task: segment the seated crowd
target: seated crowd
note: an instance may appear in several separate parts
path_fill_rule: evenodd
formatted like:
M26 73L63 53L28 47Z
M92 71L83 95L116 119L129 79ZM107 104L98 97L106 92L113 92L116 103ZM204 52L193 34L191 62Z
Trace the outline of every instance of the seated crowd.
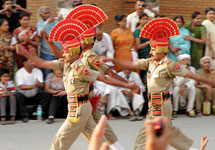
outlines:
M40 20L35 28L30 26L30 18L31 12L18 5L14 5L12 0L4 0L3 8L0 12L0 99L1 125L7 124L6 120L8 115L10 116L10 123L14 125L17 112L24 122L28 122L29 118L32 113L36 111L36 106L30 112L28 105L42 106L43 116L47 118L47 124L53 123L59 108L64 117L66 117L67 111L67 98L63 82L63 73L55 70L37 68L31 61L22 56L16 54L16 44L20 44L33 55L40 55L41 58L47 60L53 60L57 59L51 51L46 40L39 36L40 31L44 30L49 34L54 25L60 21L51 15L50 7L46 6L39 7ZM169 53L166 55L172 60L177 62L191 71L214 81L214 71L215 45L213 37L215 25L210 25L215 19L215 8L207 8L205 12L207 18L202 23L202 14L196 11L191 15L192 21L185 24L183 16L176 16L174 19L180 30L180 35L170 39ZM135 60L150 57L150 44L149 39L141 38L139 36L142 27L151 19L155 17L161 17L158 11L154 10L143 0L137 0L135 7L136 11L128 16L122 14L115 17L118 27L112 31L110 35L102 31L102 25L97 27L95 42L93 48L97 55L103 58L115 58L123 60ZM147 89L146 71L130 70L114 65L110 62L105 62L125 80L135 82L140 88L141 92L139 95L128 89L107 85L98 81L94 82L94 92L101 95L102 97L98 106L103 113L107 115L109 119L115 119L114 114L117 111L119 115L124 116L129 115L129 121L142 120L147 111L148 100ZM203 114L208 115L212 112L215 116L215 94L214 87L203 83L196 83L194 80L181 77L175 77L174 85L172 87L173 116L176 118L180 108L186 109L187 115L191 117L200 116ZM59 41L54 44L61 49ZM12 10L12 4L17 11ZM7 114L9 105L10 114Z

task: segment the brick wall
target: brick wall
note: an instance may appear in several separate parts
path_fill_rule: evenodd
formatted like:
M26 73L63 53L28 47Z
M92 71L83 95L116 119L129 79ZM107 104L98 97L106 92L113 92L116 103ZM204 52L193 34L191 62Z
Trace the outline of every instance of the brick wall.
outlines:
M104 27L103 27L105 32L110 33L113 29L117 27L116 23L114 19L114 16L118 14L123 14L127 15L135 11L134 7L136 0L84 0L82 1L86 4L89 4L94 3L104 11L107 15L109 19L108 20L104 22ZM33 14L31 17L31 25L34 26L35 26L38 21L37 15L37 11L40 6L42 6L46 5L51 7L52 14L55 16L57 15L57 5L56 0L27 0L27 9L31 10Z
M35 26L38 21L38 20L37 13L38 15L37 10L42 6L47 6L51 7L51 11L53 15L53 16L57 16L57 10L56 1L54 0L27 0L27 9L31 10L32 14L31 19L31 25L34 26Z
M184 16L185 20L185 22L187 22L191 21L191 15L194 11L198 11L202 13L204 17L204 14L205 8L210 7L214 7L215 5L215 1L213 0L178 0L160 0L159 2L159 6L161 14L173 19L175 16L180 15Z

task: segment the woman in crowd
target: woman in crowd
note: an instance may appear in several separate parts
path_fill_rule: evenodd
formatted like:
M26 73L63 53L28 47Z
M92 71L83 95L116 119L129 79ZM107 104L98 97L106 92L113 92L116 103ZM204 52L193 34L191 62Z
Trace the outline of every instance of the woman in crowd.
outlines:
M114 29L111 33L111 37L113 42L113 44L115 51L115 55L114 57L121 60L132 60L132 56L131 51L132 48L134 43L134 39L133 34L130 29L126 27L126 16L122 14L120 15L116 15L115 18L116 22L117 20L118 28ZM115 65L114 68L117 72L121 72L122 70L121 66Z
M214 115L215 113L215 89L211 85L200 82L199 81L196 85L196 106L197 116L202 116L201 112L203 103L205 101L212 101L212 108ZM207 56L205 56L200 60L201 66L201 68L197 70L197 74L200 76L204 77L212 81L215 81L215 75L214 71L211 67L211 58Z
M185 40L184 37L185 36L190 36L190 32L186 29L183 27L185 23L184 20L183 16L176 16L174 19L174 20L178 26L179 28L180 34L181 35L170 38L170 44L169 48L170 50L168 54L168 57L173 60L177 62L179 60L176 57L181 54L189 54L190 56L190 52L191 42L189 40Z
M27 51L30 51L33 55L37 55L38 53L39 39L37 35L36 29L30 26L29 24L30 18L29 14L25 13L21 13L19 17L19 22L21 26L15 29L13 33L13 34L15 37L15 38L12 43L14 44L19 43L21 43ZM22 61L21 63L22 56L18 55L17 54L16 60L18 68L21 68L22 66Z
M213 59L215 59L215 23L214 25L215 17L215 8L207 8L205 11L206 18L207 19L202 22L202 25L204 25L207 31L207 41L206 45L205 56L208 56L212 58Z
M149 55L150 49L150 39L148 39L141 37L141 38L139 37L141 30L144 26L149 20L149 16L145 13L141 13L139 17L139 24L138 22L137 27L134 32L135 41L135 45L136 49L138 52L138 57L139 59L146 58L150 57L150 53ZM140 71L140 75L142 80L144 79L142 78L146 75L147 71Z
M200 12L195 11L192 15L192 17L191 15L192 21L186 24L185 27L185 28L189 30L191 34L190 36L188 35L184 36L184 39L190 41L191 41L191 66L193 66L197 69L201 68L199 63L201 58L203 57L204 53L204 46L206 43L206 30L204 26L202 24L201 26L202 20L202 16Z
M65 90L63 82L63 76L62 72L58 70L54 70L54 72L49 74L46 78L45 83L45 92L51 94L51 100L50 102L48 118L47 123L50 124L54 122L54 118L55 118L58 106L58 103L60 103L62 107L60 108L63 108L62 111L64 110L63 115L64 113L66 118L67 110L67 99Z
M9 25L7 20L5 19L0 19L0 70L4 68L5 69L9 69L10 74L12 77L13 73L13 51L15 50L15 46L11 46L12 35L10 34L9 29Z

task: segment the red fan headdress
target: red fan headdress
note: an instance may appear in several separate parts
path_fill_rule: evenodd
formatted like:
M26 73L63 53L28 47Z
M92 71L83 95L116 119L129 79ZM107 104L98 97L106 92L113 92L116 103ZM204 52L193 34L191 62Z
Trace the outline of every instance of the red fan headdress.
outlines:
M87 26L80 21L72 19L68 20L64 20L56 24L52 29L49 36L49 41L70 41L78 37L87 30L88 30Z
M95 27L103 22L108 19L107 15L99 8L95 6L91 5L82 5L80 6L79 6L75 8L67 15L65 19L75 19L80 21L84 23L88 28L92 28Z
M69 52L71 56L76 55L74 54L79 54L80 52L80 46L81 48L80 40L78 39L74 39L70 41L61 42L62 46L64 50L64 51Z
M83 39L85 44L93 44L94 43L94 39L96 31L96 29L94 28L92 28L88 30L83 33L80 38Z
M176 36L180 34L179 31L179 29L175 22L170 19L166 18L158 18L152 20L145 25L141 31L140 36L140 37L149 38L150 38L151 46L151 47L155 48L157 52L162 52L166 53L168 52L169 40L170 37Z

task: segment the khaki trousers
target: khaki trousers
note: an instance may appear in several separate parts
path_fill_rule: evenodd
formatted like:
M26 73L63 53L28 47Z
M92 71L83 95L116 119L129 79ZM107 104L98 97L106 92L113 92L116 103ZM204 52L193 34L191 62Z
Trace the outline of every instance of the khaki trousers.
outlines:
M107 123L106 128L106 130L105 135L104 135L107 141L110 145L114 144L117 140L118 142L118 140L109 123ZM92 113L93 118L96 123L96 125L99 121L101 117L100 111L97 109L96 111Z
M92 110L91 103L89 102L85 103L87 104L83 104L79 106L78 111L78 115L80 119L78 122L70 122L69 120L65 120L65 121L58 131L54 138L50 149L53 150L68 150L80 134L81 132L87 139L89 143L89 141L91 136L94 128L95 128L96 124L93 119L92 114L91 116Z
M212 101L212 109L215 113L215 88L208 89L210 90L204 89L196 88L196 111L198 112L202 112L202 106L205 99L204 98L204 97L211 101Z
M181 132L179 128L174 127L170 121L171 126L172 134L170 145L176 149L179 150L189 150L193 143L193 141L187 137ZM141 129L136 139L134 150L144 150L145 148L146 135L145 126L145 122ZM169 118L169 120L171 120L172 112L172 108L171 101L169 100L163 102L163 116L165 116ZM149 104L149 113L147 117L147 119L152 119L151 113L151 109L152 107L150 101Z

